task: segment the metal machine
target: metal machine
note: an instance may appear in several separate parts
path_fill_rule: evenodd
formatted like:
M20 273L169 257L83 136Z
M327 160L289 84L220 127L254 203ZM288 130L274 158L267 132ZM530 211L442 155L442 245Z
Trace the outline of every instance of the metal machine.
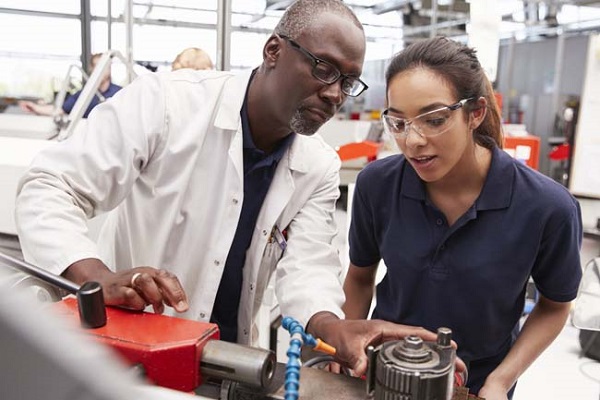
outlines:
M425 342L418 336L409 336L402 340L384 343L376 350L370 348L370 370L368 384L368 392L373 393L375 400L409 399L422 400L447 400L451 399L454 382L454 369L456 354L451 345L451 330L447 328L439 328L437 342L433 343Z
M456 386L454 370L455 352L451 345L451 331L446 328L439 328L437 342L423 342L420 338L411 336L399 341L388 342L375 349L369 349L370 363L366 379L334 374L315 368L299 368L299 389L294 396L287 392L286 366L277 362L272 351L220 341L218 327L212 324L144 312L137 312L111 307L104 308L101 287L91 281L80 286L13 257L0 253L0 266L16 268L33 277L12 278L6 281L13 288L27 288L30 292L36 281L41 282L37 297L42 300L55 301L47 306L48 313L55 314L67 330L81 332L112 349L148 383L183 392L194 392L197 399L250 400L336 399L341 400L456 400L477 399L463 387ZM57 300L63 294L52 290L52 284L77 295L77 300L72 296Z

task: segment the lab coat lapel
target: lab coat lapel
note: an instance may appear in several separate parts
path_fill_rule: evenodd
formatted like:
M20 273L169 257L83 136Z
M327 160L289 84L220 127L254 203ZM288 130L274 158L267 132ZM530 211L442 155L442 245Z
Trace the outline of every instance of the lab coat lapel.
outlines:
M298 135L295 139L285 155L280 161L274 176L268 193L263 204L259 218L265 221L265 225L272 227L277 222L283 226L278 227L283 230L291 221L292 215L285 215L281 216L285 208L289 203L296 189L294 174L300 173L301 174L305 173L307 169L306 160L306 154L304 154L304 138Z
M233 165L236 171L238 177L243 181L244 174L243 171L243 135L241 125L235 133L230 146L228 154L229 158Z
M243 179L243 147L241 119L240 113L251 73L251 71L246 71L239 74L233 75L225 85L222 92L222 97L215 117L214 124L216 128L226 131L236 131L233 135L231 145L229 149L229 157L235 169L239 179Z

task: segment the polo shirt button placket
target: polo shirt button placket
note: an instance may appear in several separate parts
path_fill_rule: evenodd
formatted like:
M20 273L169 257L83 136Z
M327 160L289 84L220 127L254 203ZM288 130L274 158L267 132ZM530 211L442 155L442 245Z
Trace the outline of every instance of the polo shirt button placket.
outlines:
M436 221L436 223L438 226L442 226L443 224L443 220L440 218L439 217Z

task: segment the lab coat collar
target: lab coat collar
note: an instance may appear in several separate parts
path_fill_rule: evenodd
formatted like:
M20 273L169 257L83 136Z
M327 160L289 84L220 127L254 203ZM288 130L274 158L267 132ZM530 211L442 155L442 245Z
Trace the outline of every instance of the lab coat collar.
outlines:
M241 133L242 131L240 112L251 75L253 70L249 70L236 74L232 74L230 78L223 88L223 96L216 114L214 125L218 128L226 130L232 130L239 131L240 141L242 137ZM318 140L317 138L301 135L297 135L281 161L285 163L292 170L303 173L307 172L309 167L306 161L308 151L306 148L307 140Z
M308 165L306 161L308 157L307 140L314 140L317 138L307 137L303 135L297 134L287 152L287 157L288 165L290 169L298 172L305 173L308 171Z
M215 127L226 130L241 130L241 119L240 112L243 102L252 70L248 70L237 74L231 74L231 76L224 86L222 93L222 98L219 104L214 123Z

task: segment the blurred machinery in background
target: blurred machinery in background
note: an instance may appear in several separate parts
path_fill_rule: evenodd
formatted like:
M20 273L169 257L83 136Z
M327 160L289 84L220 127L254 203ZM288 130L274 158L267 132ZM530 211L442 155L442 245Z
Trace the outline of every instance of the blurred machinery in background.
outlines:
M527 134L522 136L515 136L505 135L504 140L504 150L518 160L524 163L533 169L538 170L539 166L540 138L532 135Z
M552 161L550 169L550 177L566 187L569 187L569 181L571 162L575 140L575 134L579 111L579 100L577 96L571 96L565 102L561 112L555 118L553 132L553 136L548 138L548 142L551 147L548 157Z
M600 361L600 256L589 261L585 268L573 311L572 321L575 326L580 329L579 341L581 346L581 354L594 359ZM598 223L600 226L600 218Z
M383 127L378 112L369 112L369 119L342 120L332 119L323 125L318 132L329 145L336 150L342 162L340 173L340 198L339 203L344 210L348 203L348 186L355 183L359 173L369 162L397 152L397 146L391 145L383 133Z

